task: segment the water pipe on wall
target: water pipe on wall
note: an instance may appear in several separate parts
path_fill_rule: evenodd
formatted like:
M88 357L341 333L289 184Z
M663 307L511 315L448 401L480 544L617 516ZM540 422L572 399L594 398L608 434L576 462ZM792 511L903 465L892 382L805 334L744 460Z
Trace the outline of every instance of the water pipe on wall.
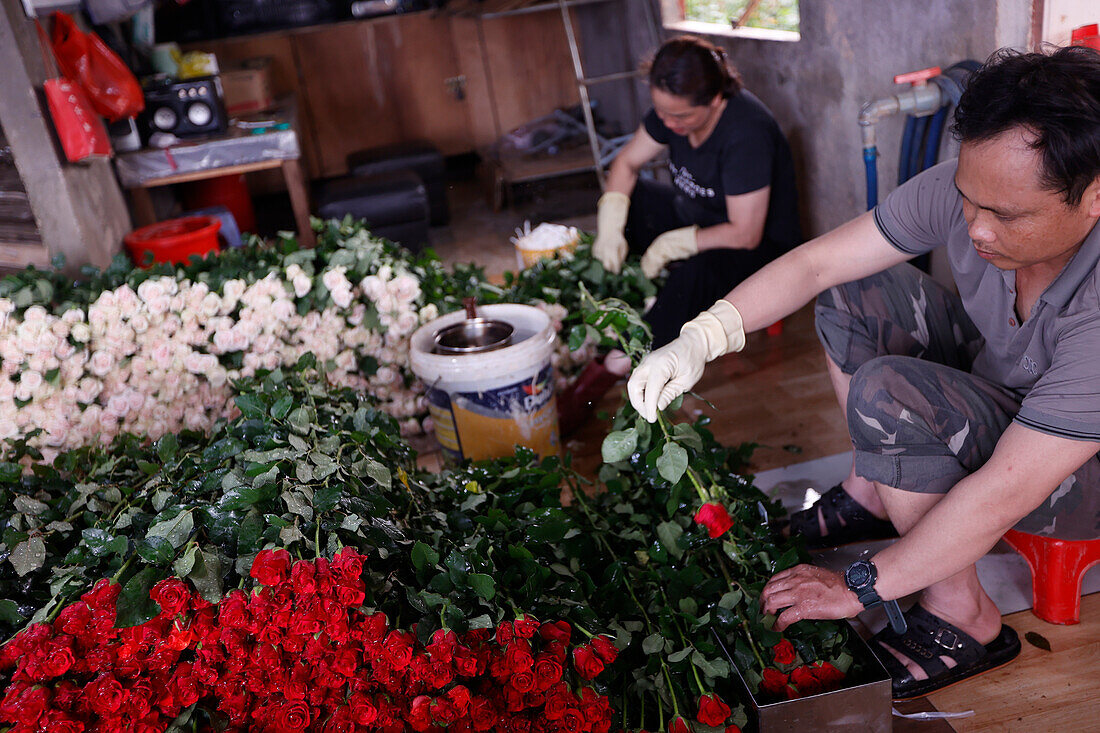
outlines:
M953 65L943 72L938 66L895 76L895 84L910 83L910 88L890 96L874 100L864 105L859 117L867 185L867 209L873 209L878 199L877 162L878 155L875 126L878 120L891 115L904 113L908 115L903 134L899 162L899 185L918 173L934 165L938 157L939 145L950 106L957 103L967 78L980 65L977 61L967 60Z

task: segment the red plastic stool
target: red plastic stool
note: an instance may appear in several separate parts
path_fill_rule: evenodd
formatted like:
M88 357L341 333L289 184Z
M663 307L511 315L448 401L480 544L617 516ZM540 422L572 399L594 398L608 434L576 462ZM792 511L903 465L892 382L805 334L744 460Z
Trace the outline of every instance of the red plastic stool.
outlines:
M1027 561L1032 573L1033 595L1033 613L1046 622L1056 624L1079 624L1082 577L1087 570L1100 562L1100 540L1063 540L1010 530L1004 536L1004 540Z
M783 331L783 321L781 318L780 320L772 324L766 328L766 333L769 337L773 337L781 335Z

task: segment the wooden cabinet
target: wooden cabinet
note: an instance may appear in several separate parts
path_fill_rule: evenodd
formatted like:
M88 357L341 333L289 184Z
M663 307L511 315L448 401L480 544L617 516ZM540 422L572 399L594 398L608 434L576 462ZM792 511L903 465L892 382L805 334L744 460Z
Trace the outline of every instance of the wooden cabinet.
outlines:
M403 141L425 139L434 143L445 156L475 150L489 145L507 131L531 119L579 101L560 13L554 11L506 17L462 17L423 12L341 23L283 32L191 44L187 47L213 51L223 65L254 56L272 56L275 94L294 93L298 101L300 137L306 166L312 178L346 174L346 155L356 150Z

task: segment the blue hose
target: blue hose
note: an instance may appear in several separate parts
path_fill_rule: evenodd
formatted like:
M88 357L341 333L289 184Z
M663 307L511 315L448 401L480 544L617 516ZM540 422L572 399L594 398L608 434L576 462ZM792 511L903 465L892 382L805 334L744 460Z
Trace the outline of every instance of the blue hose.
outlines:
M915 119L914 124L913 136L909 152L909 160L906 181L921 172L921 167L925 142L926 133L929 121L929 117L923 116Z
M874 146L863 148L863 157L865 165L867 196L867 210L873 209L877 204L877 193L878 189L877 172L877 148Z
M911 116L907 116L901 143L899 159L898 174L898 185L904 183L911 175L909 169L909 161L913 142L916 119Z
M950 106L945 105L938 110L933 116L929 124L925 144L923 162L921 170L926 170L935 165L938 159L940 140Z

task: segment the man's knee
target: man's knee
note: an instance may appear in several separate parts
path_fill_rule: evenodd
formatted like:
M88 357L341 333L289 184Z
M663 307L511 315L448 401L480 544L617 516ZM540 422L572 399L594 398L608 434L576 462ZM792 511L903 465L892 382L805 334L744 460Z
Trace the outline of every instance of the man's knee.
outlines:
M921 392L913 376L913 371L921 365L920 360L911 357L887 355L874 358L862 364L852 375L848 394L847 411L849 433L857 449L896 444L897 436L897 422L904 417L910 421L919 416L917 405L910 404L915 400L904 398Z

